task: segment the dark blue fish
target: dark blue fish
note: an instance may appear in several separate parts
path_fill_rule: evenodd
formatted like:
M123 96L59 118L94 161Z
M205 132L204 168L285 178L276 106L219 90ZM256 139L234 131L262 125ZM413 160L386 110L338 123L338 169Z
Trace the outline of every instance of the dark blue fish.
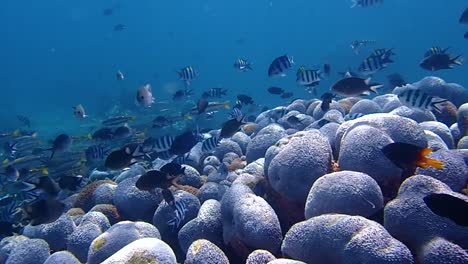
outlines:
M468 202L464 200L454 196L448 194L438 193L434 193L422 198L431 211L439 216L447 218L454 222L458 225L468 227Z
M189 131L175 137L170 148L170 152L175 155L180 155L184 154L188 152L198 143L200 139L197 132Z
M53 158L55 153L60 152L65 152L69 150L72 144L72 139L69 135L65 134L61 134L55 138L52 148L49 149L47 149L52 151L50 158L51 159Z
M127 29L126 25L122 24L118 24L114 26L114 31L119 32L123 31L123 30Z
M17 115L18 120L22 123L28 127L30 127L31 123L29 118L27 116L21 115Z

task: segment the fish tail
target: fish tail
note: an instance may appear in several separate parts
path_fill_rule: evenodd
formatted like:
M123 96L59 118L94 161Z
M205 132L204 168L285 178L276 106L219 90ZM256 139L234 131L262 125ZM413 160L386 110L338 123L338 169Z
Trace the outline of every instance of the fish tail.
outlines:
M418 164L421 168L425 169L429 167L432 167L438 169L443 169L444 165L444 162L437 160L429 158L425 158L420 164Z
M376 94L380 94L379 93L377 89L382 87L385 85L379 84L370 84L369 89L371 91Z
M461 58L461 55L460 55L456 57L451 60L453 64L459 65L463 65L462 64L464 60L465 59Z
M421 158L417 163L418 166L424 169L428 168L429 167L433 167L437 169L442 169L444 165L444 162L427 157L431 152L432 154L432 149L430 148L423 148L421 152Z

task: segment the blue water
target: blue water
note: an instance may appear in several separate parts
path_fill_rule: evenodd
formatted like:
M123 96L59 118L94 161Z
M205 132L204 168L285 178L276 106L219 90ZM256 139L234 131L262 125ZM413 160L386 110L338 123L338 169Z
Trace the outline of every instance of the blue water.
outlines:
M271 107L290 102L266 93L266 88L274 84L294 93L294 97L313 97L295 84L295 72L291 70L286 78L270 79L267 75L268 66L275 57L286 54L294 56L296 65L313 66L329 62L335 71L341 71L349 66L356 67L374 46L356 57L348 45L355 39L374 39L379 42L375 47L395 48L397 62L375 76L376 81L385 82L387 73L399 72L411 83L431 74L418 66L425 51L432 46L450 47L454 55L463 54L468 57L468 41L462 38L467 26L457 23L467 1L417 0L387 0L382 6L350 9L350 1L268 0L254 0L222 1L214 0L196 1L190 0L168 1L143 0L135 1L69 1L3 0L0 9L0 86L2 97L0 105L1 131L16 129L20 124L15 115L24 114L32 120L34 129L53 136L61 132L73 133L81 125L73 118L71 106L82 103L91 117L103 118L105 112L115 105L138 114L151 114L151 110L142 111L133 104L135 90L144 83L151 82L156 102L168 100L175 90L174 83L181 89L182 83L177 81L176 70L191 64L201 75L191 86L199 94L209 88L219 86L229 89L229 99L233 101L237 93L249 93L258 103ZM452 70L439 71L433 74L448 81L468 86L466 65ZM246 73L235 72L232 65L237 57L247 58L253 63L254 71ZM339 78L336 74L320 84L319 95L329 88L330 84ZM120 69L127 79L119 83L115 78L115 72ZM113 26L120 23L128 27L122 32L113 32ZM113 15L104 17L102 13L104 8L116 8Z

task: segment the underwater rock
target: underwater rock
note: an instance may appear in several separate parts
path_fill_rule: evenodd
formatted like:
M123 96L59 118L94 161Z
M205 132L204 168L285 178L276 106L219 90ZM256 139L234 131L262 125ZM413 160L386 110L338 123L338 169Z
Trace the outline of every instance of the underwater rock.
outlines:
M459 127L458 129L458 125L457 123L450 125L450 130L453 138L456 144L461 138L462 138L462 136Z
M321 104L321 101L317 100L312 102L311 102L307 108L306 112L304 113L312 117L316 107L320 104Z
M95 264L100 263L130 243L139 239L148 237L160 239L160 234L157 228L154 226L145 222L139 222L123 221L114 225L105 232L94 239L89 248L87 263L90 264Z
M445 150L440 150L430 154L429 157L444 162L443 169L438 169L431 167L425 169L419 168L416 169L416 173L423 175L430 176L446 184L453 190L458 192L465 187L468 180L468 168L464 160L463 156L459 153L455 151Z
M276 124L271 124L259 131L255 137L251 141L248 145L246 153L247 162L250 163L260 158L263 158L268 148L274 144L280 139L286 135L284 128Z
M22 240L17 243L11 251L5 263L6 264L32 264L43 263L50 255L49 251L50 251L48 243L42 239L25 239L27 240Z
M95 202L94 197L95 199L94 193L99 186L105 184L114 184L114 182L110 180L99 180L101 181L96 181L91 183L87 185L82 189L80 191L76 198L76 199L72 207L77 208L81 208L86 212L90 210L95 204Z
M377 103L378 107L379 105L380 109L382 109L384 108L387 103L388 105L388 103L396 100L399 101L398 96L395 94L382 94L384 95L379 95L373 98L372 99L373 102Z
M305 218L307 219L324 214L331 213L354 215L359 215L365 217L371 216L383 208L383 198L382 193L377 183L369 176L363 173L351 171L341 171L339 172L331 173L323 176L316 180L309 192L305 208Z
M340 145L342 144L343 136L350 131L361 125L367 125L385 132L393 141L397 142L410 143L418 146L425 147L427 146L427 141L423 129L413 120L403 117L386 113L382 113L378 114L373 114L364 116L356 120L347 121L341 125L336 133L336 143L337 151L340 151Z
M243 173L247 173L253 175L257 177L264 177L264 158L260 158L255 161L248 164L242 171Z
M272 188L286 198L294 202L304 203L310 188L316 179L331 171L332 151L328 139L321 134L318 130L309 130L300 132L282 139L275 145L269 148L265 160L265 173Z
M15 236L11 236L3 238L0 242L0 263L5 263L12 250L22 241L30 239L28 237L21 235L17 235Z
M184 175L180 176L178 180L177 181L178 184L183 185L188 185L196 188L200 188L202 185L202 181L199 172L194 168L190 166L186 165L182 165L182 166L185 170L185 171Z
M112 204L98 204L92 208L89 212L99 212L105 215L111 225L112 225L120 221L121 221L121 217L116 207Z
M296 224L287 232L281 248L283 254L298 260L308 263L387 263L393 263L397 264L408 263L413 263L413 259L411 253L405 245L392 237L382 226L375 222L359 216L353 216L338 214L328 214L317 216Z
M330 105L329 110L328 110L324 112L321 108L321 101L315 108L313 112L312 117L316 120L318 120L324 117L325 113L331 110L336 110L340 112L343 117L346 113L346 111L338 102L332 101L332 102Z
M219 184L215 182L206 182L199 190L199 192L197 196L202 204L206 201L211 199L218 200L219 186Z
M294 101L294 102L287 106L287 110L290 111L296 111L302 114L304 114L305 113L307 109L305 104L298 101Z
M132 177L121 182L118 186L115 191L114 198L114 203L117 208L119 213L125 217L125 219L136 220L141 219L149 221L152 217L159 203L163 200L161 190L157 188L154 193L139 190L135 185L135 184L139 177Z
M205 175L216 174L217 170L218 169L211 165L207 165L203 167L203 169L202 174Z
M221 249L220 249L214 244L207 240L201 239L192 243L189 248L186 257L185 264L201 264L210 263L225 264L229 264L229 260Z
M275 212L267 202L262 198L252 194L250 188L242 184L233 184L223 198L221 204L221 210L223 222L223 236L225 244L233 244L239 241L248 247L255 249L264 249L275 253L280 247L282 239L281 227L277 216Z
M422 250L418 253L419 257L420 263L425 264L442 264L446 263L457 264L461 264L468 263L468 253L464 249L457 245L440 237L436 237L423 246Z
M123 181L127 179L131 178L145 174L146 170L145 169L142 165L138 164L132 165L129 169L124 171L119 175L115 178L115 182L119 184Z
M217 158L221 160L226 155L224 154L229 153L231 152L237 154L238 156L242 156L243 152L241 148L238 143L230 139L222 139L219 144L218 147L215 148L213 153Z
M379 129L368 125L360 125L348 131L341 141L341 147L338 161L341 169L366 173L377 182L385 195L394 192L395 186L398 186L401 176L402 170L392 163L384 154L381 149L388 144L393 143L392 138ZM337 130L340 131L341 127Z
M354 105L355 104L361 100L363 99L359 97L347 97L339 100L338 101L338 102L345 111L344 115L345 114L349 113L351 109Z
M231 138L231 140L237 143L240 147L242 151L242 153L246 153L247 145L250 143L251 139L249 136L242 132L236 132Z
M266 264L271 261L276 259L276 257L268 251L264 250L255 250L248 256L245 264Z
M215 156L208 156L204 159L203 163L203 166L206 166L210 165L214 167L217 167L221 164L219 159Z
M433 193L443 193L458 197L466 200L467 198L461 194L453 192L447 185L436 179L428 176L416 175L405 180L400 187L398 197L386 204L384 212L384 225L388 232L394 237L404 243L414 252L419 252L424 245L436 237L440 237L453 242L464 248L468 248L468 228L460 226L448 219L435 214L428 208L423 199L426 196Z
M365 115L368 114L376 113L380 113L382 112L382 108L377 103L372 100L367 99L363 99L361 100L355 104L353 106L349 112L349 114L361 113Z
M396 97L396 99L388 102L388 103L384 105L382 109L384 113L389 113L398 108L402 106L404 106L402 102Z
M468 136L464 136L466 137L462 137L459 141L457 147L459 149L468 149Z
M444 141L448 148L453 149L455 148L454 141L449 128L445 124L435 121L426 121L428 122L424 122L420 123L420 125L424 130L428 130L431 131L436 134Z
M333 123L328 123L320 128L319 130L328 140L332 149L334 159L337 159L339 154L336 149L336 145L335 138L336 132L338 129L340 125L341 124Z
M195 241L199 239L205 239L215 244L219 247L223 247L223 231L221 213L221 205L219 201L211 199L204 202L201 207L196 218L191 220L181 228L178 234L178 238L179 244L184 254L186 254L191 244Z
M60 252L56 252L49 256L43 264L81 264L81 263L74 255L67 251L58 251Z
M235 160L241 157L237 154L232 152L229 152L225 154L222 159L222 162L229 165L230 164Z
M445 143L441 138L441 137L433 132L428 130L424 130L428 143L428 147L432 149L432 151L445 150L449 150L449 149Z
M80 225L93 224L97 225L101 230L103 232L109 229L111 225L109 221L106 216L102 213L98 212L89 212L86 214L82 216Z
M75 231L68 237L67 250L72 253L83 263L87 261L89 248L94 239L96 239L103 232L99 226L95 224L89 223L87 224L83 224L77 227Z
M73 233L76 227L75 223L73 221L69 215L65 214L58 218L55 222L33 226L29 225L25 226L23 231L23 235L32 238L37 238L45 240L49 245L51 250L56 251L66 249L67 241L69 235Z
M439 122L443 123L449 127L457 121L457 108L453 103L449 101L445 101L445 102L438 103L437 105L441 112L433 111L433 113Z
M157 238L141 238L130 243L119 250L111 256L101 263L104 264L116 264L118 263L122 264L145 263L153 263L176 264L176 257L172 249L163 241Z
M460 132L460 137L468 136L468 103L464 103L464 104L460 106L457 112L457 122L458 128Z
M434 115L431 111L427 110L423 110L415 108L410 108L406 106L401 106L391 111L390 114L392 114L403 117L409 118L419 123L427 121L436 121L436 119Z
M96 189L93 193L94 205L101 204L112 204L113 202L113 198L115 191L117 187L117 184L105 183L96 188Z
M270 264L307 264L304 262L290 259L286 259L282 258L280 259L276 259L269 262L267 263Z

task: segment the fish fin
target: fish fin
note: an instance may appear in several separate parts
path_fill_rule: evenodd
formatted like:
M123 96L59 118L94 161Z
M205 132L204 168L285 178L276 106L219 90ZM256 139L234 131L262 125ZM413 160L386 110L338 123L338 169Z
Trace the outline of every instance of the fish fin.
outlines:
M229 109L230 108L230 104L231 103L227 102L223 104L224 109Z
M362 96L369 96L370 94L370 92L369 91L365 91L360 94Z
M451 62L454 64L459 65L461 66L463 62L464 59L460 57L462 56L460 55L456 57L452 59L451 58Z
M17 137L21 135L21 133L19 129L16 129L12 134L12 136Z
M444 166L444 162L438 160L432 159L428 159L427 162L427 164L435 168L439 169L443 169Z
M352 0L352 3L351 8L354 8L358 6L358 0Z
M436 112L441 113L442 113L441 109L438 106L438 104L448 101L447 99L439 98L434 98L430 105Z
M379 84L371 84L369 88L369 90L376 94L380 94L379 93L377 89L383 87L383 85Z
M365 81L364 79L365 84L368 85L370 84L371 78L372 77L368 77Z
M4 164L4 165L8 163L9 161L10 160L7 159L3 160L2 164Z

